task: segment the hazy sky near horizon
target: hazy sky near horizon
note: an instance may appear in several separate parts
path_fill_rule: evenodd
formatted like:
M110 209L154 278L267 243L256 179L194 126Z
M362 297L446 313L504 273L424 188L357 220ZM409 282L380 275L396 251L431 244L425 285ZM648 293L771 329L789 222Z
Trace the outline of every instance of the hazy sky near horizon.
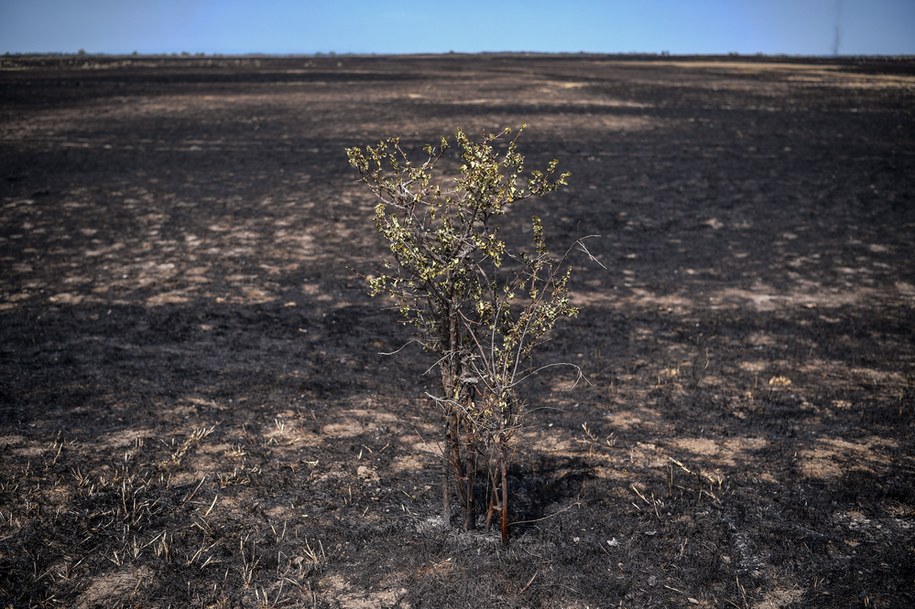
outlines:
M804 55L858 54L915 55L915 0L463 0L459 2L430 0L261 0L0 0L0 52L77 52L80 48L92 53L268 53L272 54L349 53L424 53L502 51L556 52L711 54L752 53Z

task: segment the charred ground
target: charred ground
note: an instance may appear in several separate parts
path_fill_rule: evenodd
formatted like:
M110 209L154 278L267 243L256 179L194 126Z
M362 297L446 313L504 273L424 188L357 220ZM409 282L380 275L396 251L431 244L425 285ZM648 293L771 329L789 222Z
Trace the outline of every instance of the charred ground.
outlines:
M0 69L0 605L16 607L684 607L907 607L915 604L915 459L913 453L915 346L915 64L910 60L451 56L443 57L203 58L1 58ZM536 412L517 456L511 546L500 547L497 534L449 532L440 527L436 414L420 396L434 384L428 355L408 349L386 358L409 337L346 267L369 269L384 252L371 230L372 203L348 169L343 148L395 135L417 147L461 126L470 132L529 123L521 148L535 166L556 156L573 174L571 187L536 207L555 248L586 234L607 271L582 260L572 281L582 316L561 326L543 358L575 362L590 380L573 388L562 375L542 375L526 391Z

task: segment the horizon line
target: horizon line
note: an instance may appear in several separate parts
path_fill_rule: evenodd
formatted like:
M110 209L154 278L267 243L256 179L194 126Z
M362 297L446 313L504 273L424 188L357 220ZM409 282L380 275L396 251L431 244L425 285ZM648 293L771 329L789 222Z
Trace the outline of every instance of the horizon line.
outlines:
M278 53L262 52L192 52L186 51L138 52L80 51L4 51L1 57L40 57L79 58L97 57L116 58L168 58L179 59L222 58L287 58L370 57L438 57L461 56L571 56L649 58L740 58L843 59L868 58L875 59L915 59L915 54L850 54L838 53L808 54L755 52L751 53L730 52L710 53L676 53L665 51L629 51L625 52L571 51L455 51L433 52L344 52L330 51Z

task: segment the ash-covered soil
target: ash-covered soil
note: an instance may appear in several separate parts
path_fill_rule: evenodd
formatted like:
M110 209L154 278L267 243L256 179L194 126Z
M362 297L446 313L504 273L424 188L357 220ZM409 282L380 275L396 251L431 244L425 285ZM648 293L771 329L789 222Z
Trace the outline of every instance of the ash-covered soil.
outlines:
M0 58L0 606L7 607L643 608L648 607L824 608L915 607L915 61L895 59L842 60L455 55L434 57L204 58ZM369 271L385 253L372 228L372 201L346 163L344 148L395 135L414 148L462 126L470 133L529 123L520 145L532 167L556 157L573 174L569 188L519 213L508 230L521 239L528 214L539 213L556 250L583 236L607 270L578 258L572 285L581 316L559 327L541 360L580 364L588 384L558 373L539 375L524 391L534 412L513 466L512 543L501 547L497 533L445 530L439 517L438 416L423 393L435 390L431 356L409 347L391 357L411 336L347 267Z

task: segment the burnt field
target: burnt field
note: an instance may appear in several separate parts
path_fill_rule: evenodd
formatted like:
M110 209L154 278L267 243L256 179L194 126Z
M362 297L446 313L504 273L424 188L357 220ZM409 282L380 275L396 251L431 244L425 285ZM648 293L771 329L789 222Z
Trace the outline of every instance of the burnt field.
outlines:
M747 608L915 607L915 61L890 59L846 60L459 55L427 57L177 58L0 58L0 607L158 607L491 608L728 607ZM519 145L532 167L558 157L571 185L519 214L506 229L522 237L527 213L539 214L554 250L592 233L588 248L607 268L579 259L570 285L580 316L559 326L540 358L579 364L588 383L557 371L539 375L523 390L534 411L512 467L511 544L502 547L498 532L447 530L440 519L439 417L423 392L435 392L434 358L410 346L390 357L411 335L349 268L370 271L386 251L373 229L373 202L346 162L344 148L396 135L416 150L461 126L473 133L528 123Z

